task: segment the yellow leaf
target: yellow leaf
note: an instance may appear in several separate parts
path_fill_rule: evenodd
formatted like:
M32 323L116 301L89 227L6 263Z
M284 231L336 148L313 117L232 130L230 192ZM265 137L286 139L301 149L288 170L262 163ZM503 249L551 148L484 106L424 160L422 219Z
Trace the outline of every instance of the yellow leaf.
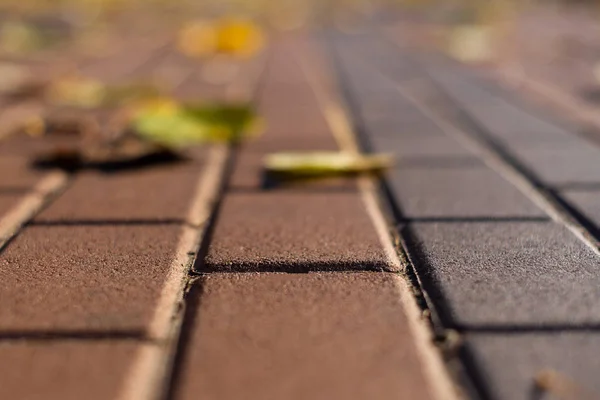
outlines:
M264 161L264 167L268 172L292 176L325 176L351 174L369 172L379 172L392 166L392 156L387 154L378 154L368 155L345 152L311 152L309 153L276 153L268 155Z
M221 54L244 57L251 56L261 49L264 44L264 36L259 26L250 20L239 18L225 18L211 23L207 22L193 22L187 25L180 31L177 43L180 51L185 54L191 57L199 57L216 55Z
M230 18L219 21L217 31L217 52L242 56L251 56L263 46L264 39L261 29L252 21L239 18Z

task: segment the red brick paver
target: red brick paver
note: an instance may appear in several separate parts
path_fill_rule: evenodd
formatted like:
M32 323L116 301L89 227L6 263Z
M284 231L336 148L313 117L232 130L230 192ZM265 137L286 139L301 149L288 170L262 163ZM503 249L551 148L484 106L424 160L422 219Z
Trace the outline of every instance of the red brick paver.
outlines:
M426 382L418 366L420 361L414 346L406 345L412 341L396 282L400 277L390 274L365 273L249 274L215 274L204 277L192 292L190 302L200 303L194 315L193 330L180 377L181 383L175 399L291 399L430 399Z

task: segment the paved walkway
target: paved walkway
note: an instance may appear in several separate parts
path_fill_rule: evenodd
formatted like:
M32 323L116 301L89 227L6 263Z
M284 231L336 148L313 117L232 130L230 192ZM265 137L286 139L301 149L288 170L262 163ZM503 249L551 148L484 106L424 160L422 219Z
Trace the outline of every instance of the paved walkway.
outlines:
M165 42L126 43L111 58L85 62L85 72L114 83L161 69L187 71L177 90L179 98L254 98L268 126L263 136L242 146L215 146L193 150L191 162L129 171L68 173L30 169L32 153L58 144L10 134L0 140L0 239L0 398L43 399L523 399L542 398L533 385L543 371L558 371L548 391L569 381L568 391L598 393L598 306L598 227L600 223L600 150L553 116L537 109L485 77L441 58L408 53L377 31L360 35L298 34L275 37L264 56L243 64L237 79L227 86L207 84L200 76L200 65L179 55ZM330 180L267 189L261 179L261 157L271 152L289 150L355 150L360 148L397 154L398 164L381 182L367 178ZM5 98L2 120L43 109L43 104L8 104ZM63 144L69 137L52 139Z

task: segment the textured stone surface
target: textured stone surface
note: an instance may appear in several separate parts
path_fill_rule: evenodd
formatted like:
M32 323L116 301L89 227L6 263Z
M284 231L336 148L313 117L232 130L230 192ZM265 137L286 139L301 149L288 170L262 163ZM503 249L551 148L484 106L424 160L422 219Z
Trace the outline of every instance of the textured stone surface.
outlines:
M565 228L553 223L526 223L505 222L501 223L441 223L415 224L414 231L420 239L417 256L426 261L426 265L420 262L418 268L429 286L433 283L440 289L443 299L435 292L430 293L450 317L449 323L463 326L482 325L517 325L540 326L550 324L580 324L600 322L600 311L597 306L600 278L597 273L599 258L588 247ZM414 243L410 243L408 247L417 250Z
M600 189L600 185L594 190L589 191L571 190L565 190L560 193L569 203L570 205L574 207L595 224L600 229L600 192L597 190Z
M206 261L200 268L207 271L263 271L363 269L382 269L387 267L386 260L382 247L359 195L352 193L297 193L276 191L270 192L230 194L223 204Z
M405 135L400 131L396 134L392 135L381 135L377 126L369 126L369 141L373 149L380 152L393 152L400 160L405 157L427 156L432 157L457 156L469 157L474 157L472 153L451 138L445 136L429 135ZM399 130L403 129L403 124L399 122L397 124Z
M4 154L0 159L0 192L10 190L25 190L33 186L43 175L43 173L30 167L30 163L28 159L24 157L12 157Z
M0 140L0 154L3 158L7 156L18 156L33 161L37 158L46 155L50 152L63 148L70 148L77 143L75 138L71 136L65 135L44 138L43 140L38 139L25 134L18 134L16 133ZM0 122L2 122L2 117L0 114Z
M473 117L487 129L489 133L498 139L523 147L534 148L542 142L553 142L559 144L567 143L577 140L576 136L566 131L562 127L531 114L525 109L475 84L474 77L467 73L450 69L430 68L433 75L451 97Z
M521 148L514 146L513 152L519 157L520 161L532 171L545 183L551 186L556 185L561 185L573 183L600 183L600 149L589 143L581 142L575 142L567 144L559 144L552 146L541 146L537 148Z
M400 167L388 173L388 181L398 202L407 218L459 218L464 217L475 218L518 217L544 217L545 213L516 188L495 172L484 166L477 168L420 168L408 169Z
M0 220L4 215L4 214L8 212L19 203L19 201L23 198L24 194L2 193L2 191L0 188Z
M91 329L120 330L144 330L151 317L178 240L180 228L172 225L155 225L151 226L47 226L26 228L3 252L0 258L0 331L72 330Z
M320 273L316 274L215 274L204 277L200 306L196 313L176 398L181 399L310 399L429 399L427 389L400 300L396 275L376 273Z
M551 370L560 374L558 385L565 381L570 382L569 397L561 398L586 399L600 399L600 383L598 379L600 372L600 358L593 356L600 351L600 336L592 332L540 332L524 334L467 334L466 345L475 362L477 368L494 399L503 400L522 400L554 398L551 394L536 393L534 386L534 379L542 370Z
M10 341L0 343L0 399L19 399L78 400L82 399L99 400L116 399L127 376L128 370L138 348L135 344L116 341L107 342L57 341L42 342Z
M37 217L35 221L49 222L98 221L182 221L186 218L190 203L196 191L201 171L200 165L182 163L171 166L161 166L129 172L99 173L93 172L80 174L66 192Z
M600 148L577 136L575 132L567 131L564 127L538 117L469 81L469 76L463 73L458 79L458 75L447 70L434 70L437 78L453 98L477 121L482 125L490 136L501 141L518 160L546 184L557 185L574 182L600 182Z

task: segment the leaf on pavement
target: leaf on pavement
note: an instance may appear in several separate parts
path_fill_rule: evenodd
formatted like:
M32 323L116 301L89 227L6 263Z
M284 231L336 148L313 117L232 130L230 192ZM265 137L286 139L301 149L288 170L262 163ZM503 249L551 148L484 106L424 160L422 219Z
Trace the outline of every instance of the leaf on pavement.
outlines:
M184 105L169 99L156 99L137 106L133 111L132 126L137 135L149 141L171 148L179 148L184 146L208 142L227 142L236 141L246 137L256 120L253 110L247 105L234 106L226 105L208 105L204 106Z
M309 153L276 153L268 155L264 161L265 170L269 173L273 173L291 178L298 177L326 177L331 176L364 173L374 173L381 172L391 166L393 162L392 156L387 154L369 154L369 155L344 152L311 152Z

